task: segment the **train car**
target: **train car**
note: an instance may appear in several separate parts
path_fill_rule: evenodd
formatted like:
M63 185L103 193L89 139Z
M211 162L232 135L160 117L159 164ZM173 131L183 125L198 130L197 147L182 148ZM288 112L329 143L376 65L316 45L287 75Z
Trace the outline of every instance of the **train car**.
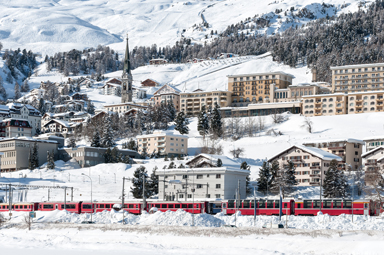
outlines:
M371 200L357 200L353 201L353 207L352 204L352 200L330 199L326 199L322 200L299 200L295 201L295 215L311 216L315 216L320 210L324 214L328 214L334 216L345 214L352 214L352 206L353 208L353 214L358 215L376 215L375 210L373 204Z
M254 200L240 200L238 206L236 206L236 200L222 201L222 210L224 214L230 215L236 213L236 211L240 211L242 215L254 215L255 208L254 205ZM279 215L280 210L279 205L279 200L256 200L256 215ZM294 215L294 199L283 199L282 204L282 211L283 215Z
M113 209L116 210L122 210L120 209L121 205L121 202L95 202L94 204L95 212L101 212L105 210L110 211ZM124 203L124 211L126 211L133 214L139 214L141 213L142 203L138 202L126 202L128 203ZM91 212L91 203L89 202L84 202L83 204L86 208L81 212L87 213ZM120 207L114 207L117 203Z
M153 202L152 201L147 203L147 211L149 211L152 207L156 207L158 210L163 212L170 211L176 211L180 209L190 213L197 214L203 213L207 213L208 207L208 202L205 202L199 201L192 203L191 201L183 202L177 201L173 201Z
M61 202L40 202L42 203L38 203L38 211L47 211L62 210L66 209L69 212L80 214L81 212L81 202L65 202L67 203Z
M38 210L38 203L13 203L12 206L11 211L22 211L26 212ZM7 203L1 203L0 206L0 212L8 212L9 210L9 204Z

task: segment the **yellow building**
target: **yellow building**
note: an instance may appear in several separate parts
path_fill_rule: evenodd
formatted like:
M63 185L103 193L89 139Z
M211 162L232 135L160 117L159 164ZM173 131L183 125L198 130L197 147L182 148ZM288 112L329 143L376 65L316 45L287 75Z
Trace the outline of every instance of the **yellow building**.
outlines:
M228 89L232 94L232 106L245 106L251 103L260 103L269 102L273 96L271 93L271 87L273 86L279 89L287 88L288 86L292 84L292 80L294 76L283 72L279 72L261 73L245 74L233 75L226 76L228 77Z
M309 117L314 116L327 116L343 114L347 114L347 95L342 93L338 93L334 94L327 94L307 96L302 96L302 114Z
M231 92L225 91L203 91L199 90L199 91L190 92L186 92L180 93L181 102L180 103L181 108L180 110L190 116L197 116L201 110L202 106L206 106L206 110L210 106L213 108L216 102L220 107L226 107L231 105Z
M364 113L371 112L383 112L384 110L383 106L384 100L384 91L377 91L375 92L369 92L353 93L349 93L348 96L348 114Z
M172 133L174 132L164 131L154 131L154 134L143 135L137 136L138 147L138 151L141 155L145 149L147 154L151 155L153 153L158 153L162 155L188 155L188 136L177 134Z

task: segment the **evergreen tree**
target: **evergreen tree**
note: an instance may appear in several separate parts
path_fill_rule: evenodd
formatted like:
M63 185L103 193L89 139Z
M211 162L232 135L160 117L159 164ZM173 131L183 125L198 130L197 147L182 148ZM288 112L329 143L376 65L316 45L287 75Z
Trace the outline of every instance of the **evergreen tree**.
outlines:
M216 167L217 166L218 167L222 167L223 164L221 159L219 158L217 161Z
M94 132L91 143L91 147L100 147L100 136L98 131L97 128Z
M184 134L188 134L189 132L189 128L188 126L189 122L185 115L186 114L182 111L178 113L175 122L175 130L179 131L179 133L183 135Z
M29 80L25 79L22 86L21 87L21 92L29 92L30 88L29 87L28 81Z
M38 109L41 114L44 115L46 112L44 99L42 98L39 99Z
M107 115L104 120L103 131L102 136L100 140L100 143L101 147L107 148L112 147L115 145L114 140L114 133L112 127L112 121L110 116L108 115Z
M250 194L252 190L251 191L250 184L250 179L249 174L246 178L246 194ZM250 170L250 166L246 163L248 162L243 161L241 164L240 169L245 170L251 171Z
M54 152L53 150L51 154L48 150L47 155L47 168L49 169L53 169L55 168L54 157Z
M292 161L288 161L287 164L284 164L284 168L280 171L280 175L276 180L275 184L276 183L277 184L272 187L275 192L277 192L281 189L283 196L284 196L288 193L292 192L294 188L297 184L297 181L295 175L295 167Z
M338 163L336 160L332 160L328 169L325 173L325 176L323 184L323 193L325 198L333 198L337 197L339 190L338 171L337 166L338 168Z
M119 151L117 147L114 147L111 151L111 163L118 163L119 161Z
M76 146L76 139L73 137L72 136L69 140L69 144L68 147L73 148L77 147Z
M265 196L267 194L267 190L269 185L269 181L271 176L270 168L270 164L268 162L264 161L262 167L259 171L259 178L257 179L258 189L259 192L263 192Z
M216 137L222 137L223 133L223 124L220 111L219 110L220 106L216 103L215 102L215 106L212 112L211 119L210 124L211 122L211 126L212 134Z
M87 108L87 112L92 115L96 114L95 113L95 108L94 104L90 101Z
M141 158L144 159L146 159L148 157L147 148L148 147L143 147L141 154Z
M144 177L145 192L145 196L146 198L150 197L151 193L149 182L146 178L148 177L146 169L144 166L140 166L135 170L134 174L134 178L132 178L132 181L131 192L136 199L143 198L143 179Z
M31 170L35 169L39 167L39 163L38 150L37 142L35 142L33 147L32 150L32 166L31 164L32 169Z
M110 147L108 147L103 156L104 158L105 163L113 163L112 153L112 149L111 151Z
M155 167L152 171L150 178L149 191L150 189L151 195L149 196L152 196L158 194L159 184L159 178L157 174L156 176L156 172L158 169L156 165Z
M127 155L126 154L123 158L123 161L122 162L126 164L132 164L132 159Z
M131 138L127 145L127 149L131 150L138 151L138 147L136 142Z
M202 106L202 108L199 114L198 119L198 125L197 130L198 130L200 135L202 135L205 140L205 135L208 134L209 128L209 123L207 114L205 110L205 106Z
M175 120L176 116L176 111L175 107L173 103L173 101L169 101L167 104L167 111L169 119L168 123L169 122L171 122Z
M0 95L3 97L4 101L7 99L7 93L3 85L3 81L0 75Z
M28 168L31 170L35 169L33 167L33 154L32 152L33 148L30 148L29 152L28 163Z
M248 165L246 161L243 161L240 166L240 169L245 170L250 170L250 166Z
M172 163L171 161L168 167L168 169L175 169L176 168L176 164L172 161Z
M341 198L344 198L348 196L348 191L349 187L348 182L346 175L345 175L343 170L338 169L337 179L338 181L337 196Z
M185 169L185 166L181 163L178 168L181 169Z
M20 90L20 86L19 86L18 82L16 82L14 88L14 95L15 93L14 99L16 100L20 98L21 96Z

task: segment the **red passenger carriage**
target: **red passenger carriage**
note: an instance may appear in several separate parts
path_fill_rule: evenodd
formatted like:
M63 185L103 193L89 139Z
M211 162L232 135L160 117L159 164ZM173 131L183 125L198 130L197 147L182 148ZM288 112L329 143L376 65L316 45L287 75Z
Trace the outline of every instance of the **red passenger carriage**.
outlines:
M243 200L239 201L239 205L236 207L236 200L222 201L222 210L224 214L230 215L236 213L236 211L240 211L242 215L254 215L255 208L254 206L255 200ZM280 208L279 207L279 200L256 200L256 215L279 215ZM288 215L294 214L294 199L283 199L282 204L282 211L283 215L287 214Z

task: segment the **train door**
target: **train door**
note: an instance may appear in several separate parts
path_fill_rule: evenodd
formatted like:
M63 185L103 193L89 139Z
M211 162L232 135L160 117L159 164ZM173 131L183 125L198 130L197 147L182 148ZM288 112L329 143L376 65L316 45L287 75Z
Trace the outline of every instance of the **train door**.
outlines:
M55 204L55 210L58 210L58 204Z
M222 202L222 212L225 216L227 213L227 203L226 202Z
M369 214L369 205L368 207L369 204L368 203L364 203L364 215L368 216Z

